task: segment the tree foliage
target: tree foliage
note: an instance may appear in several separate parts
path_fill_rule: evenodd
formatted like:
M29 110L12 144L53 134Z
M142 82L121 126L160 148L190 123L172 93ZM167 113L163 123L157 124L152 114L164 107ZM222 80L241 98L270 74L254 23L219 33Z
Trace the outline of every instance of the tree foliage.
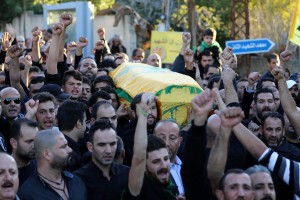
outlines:
M251 38L258 38L265 37L269 38L277 44L275 48L280 50L285 47L288 35L289 29L293 15L294 7L297 0L266 0L262 1L258 0L251 0L249 5L250 15L250 34Z
M13 19L17 16L19 16L22 12L22 1L18 0L3 0L1 1L0 12L0 23L3 24L7 23L11 23Z
M97 12L99 10L108 8L112 7L112 6L115 2L115 0L89 0L94 4L95 8L95 12ZM68 2L72 2L81 1L79 0L33 0L33 4L36 6L38 6L42 7L42 5L47 4L51 5L52 4L64 3Z

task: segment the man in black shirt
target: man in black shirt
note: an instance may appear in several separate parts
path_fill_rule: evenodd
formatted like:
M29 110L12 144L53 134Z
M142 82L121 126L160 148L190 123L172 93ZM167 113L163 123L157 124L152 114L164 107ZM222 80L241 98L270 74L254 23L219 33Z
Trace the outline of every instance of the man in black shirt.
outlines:
M36 171L36 163L34 160L35 155L34 148L34 140L37 133L38 132L37 123L25 118L21 119L17 119L13 124L12 127L10 143L12 147L12 155L14 158L17 164L19 171L19 185L21 186L24 181L32 174L35 169Z
M151 105L156 102L153 93L144 93L141 97L141 101L136 104L137 124L134 137L134 143L132 163L129 176L128 187L121 198L125 200L132 199L141 199L145 200L162 199L175 200L178 193L178 189L170 175L170 161L168 151L165 142L161 139L151 134L147 138L147 118L151 110Z
M87 187L88 195L88 200L119 200L123 191L127 186L128 181L129 167L120 164L114 163L114 158L117 146L117 136L112 124L107 120L101 119L98 121L96 121L89 131L89 140L87 143L88 150L92 153L92 158L91 162L87 165L77 170L75 174L82 178L85 183Z
M35 148L35 154L37 162L37 169L24 183L21 187L18 192L21 199L26 199L39 200L41 199L46 200L61 199L65 200L69 199L78 200L86 200L86 189L85 185L82 180L78 177L74 175L69 172L63 170L66 166L70 158L72 149L68 145L67 141L62 133L57 131L48 129L38 132L35 138L34 144Z
M66 170L70 171L74 171L81 167L81 158L80 145L78 141L83 138L86 128L86 107L84 103L73 100L67 100L58 108L57 115L56 117L59 130L63 133L67 141L69 146L72 150L71 160L70 161L67 166Z

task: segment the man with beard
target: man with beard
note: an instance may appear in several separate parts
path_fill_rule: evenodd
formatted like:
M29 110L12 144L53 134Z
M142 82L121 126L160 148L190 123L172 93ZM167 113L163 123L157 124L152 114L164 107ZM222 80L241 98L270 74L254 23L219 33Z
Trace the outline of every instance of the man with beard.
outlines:
M16 194L17 194L18 186L19 186L18 173L17 165L13 157L5 153L1 152L0 153L0 199L3 200L20 200Z
M94 123L89 131L89 141L87 142L87 146L92 155L92 159L89 164L77 170L75 173L77 175L84 181L87 187L88 195L88 200L103 200L107 199L114 200L119 200L124 189L126 189L128 183L129 167L114 162L114 159L117 147L117 136L116 132L112 123L105 119L100 119Z
M55 118L55 106L54 101L55 103L55 97L51 94L47 92L43 92L34 96L34 98L30 100L26 103L26 110L27 112L25 117L31 120L32 120L36 119L38 126L39 130L50 129L54 128Z
M279 154L279 155L295 161L300 162L300 149L293 145L288 142L284 136L285 132L285 126L284 119L282 115L276 112L270 112L263 116L261 121L262 125L262 140L265 144L268 147ZM277 195L277 199L289 199L293 198L294 193L292 188L276 177L273 176L275 186Z
M72 154L71 159L66 168L69 171L74 171L78 169L81 165L82 152L80 152L81 146L79 142L83 137L86 129L86 105L82 102L71 100L67 100L59 107L57 113L56 117L59 130L63 133L67 141L69 146L72 150Z
M268 88L261 88L263 89L256 91L253 98L254 102L254 105L256 112L255 116L247 119L242 122L242 124L246 127L251 128L248 126L255 126L253 125L254 123L256 128L255 130L251 129L256 135L260 136L261 134L259 130L259 128L261 124L261 120L263 116L269 112L276 111L276 108L274 96L272 90L271 90ZM255 131L257 132L259 133L255 133Z
M1 100L1 104L2 110L0 120L0 131L3 135L4 142L3 147L5 144L4 150L8 152L9 153L11 153L11 147L9 142L10 136L11 126L15 119L21 118L25 117L20 113L21 107L21 99L20 94L15 88L11 87L8 87L0 91Z
M293 80L288 80L286 81L288 89L295 102L298 108L300 105L300 101L299 96L298 87L297 83Z
M184 195L184 190L181 176L180 174L182 162L178 156L177 157L177 152L180 146L182 139L180 135L180 129L176 121L171 120L167 119L163 119L165 120L160 120L156 125L154 129L154 135L155 135L161 138L166 143L169 154L171 164L170 165L170 172L178 188L179 192L179 194Z
M82 200L86 199L86 188L82 180L78 177L68 172L63 170L67 165L72 151L68 145L67 141L62 133L57 131L51 130L44 130L37 133L34 143L35 149L35 153L37 164L37 170L27 179L19 190L19 194L21 199L32 199L41 200L39 199L48 200L59 199L68 200L66 199Z
M10 143L12 147L12 155L16 161L19 172L19 185L21 186L24 181L31 175L34 170L36 170L36 163L34 159L35 155L34 150L34 140L36 135L38 131L37 124L34 122L25 118L21 119L19 119L14 122L12 126L11 136Z
M151 112L152 105L155 105L155 96L150 93L145 93L141 95L140 101L136 105L137 125L134 138L134 153L131 168L129 174L128 188L123 194L122 199L126 200L137 199L149 200L156 199L175 199L178 192L177 188L173 180L170 179L170 161L168 151L166 145L163 140L152 134L147 137L147 129L148 117Z
M90 57L86 57L82 59L79 64L79 70L82 74L83 75L87 77L92 77L96 75L97 71L97 65L94 59Z
M133 120L126 124L122 127L117 130L118 135L121 137L124 143L124 147L126 154L125 153L124 164L130 167L131 163L133 154L133 150L134 138L136 128L138 117L137 108L136 110L136 105L141 102L142 96L145 93L141 93L137 95L136 95L132 101L130 106L132 111L132 115L134 116L134 120ZM158 108L156 100L151 103L149 111L147 117L147 124L146 126L148 135L153 133L153 129L155 125L158 120Z
M249 167L246 171L246 173L250 176L252 184L252 188L254 196L254 200L276 200L276 195L274 186L270 171L265 167L261 165L255 165L251 167Z

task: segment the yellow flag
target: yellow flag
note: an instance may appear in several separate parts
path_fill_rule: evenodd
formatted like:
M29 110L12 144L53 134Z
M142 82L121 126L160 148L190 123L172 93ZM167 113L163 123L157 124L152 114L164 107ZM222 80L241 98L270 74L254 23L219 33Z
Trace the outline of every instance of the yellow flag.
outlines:
M293 43L299 46L300 46L300 0L297 0L294 13L292 22L289 34L289 38L288 39Z

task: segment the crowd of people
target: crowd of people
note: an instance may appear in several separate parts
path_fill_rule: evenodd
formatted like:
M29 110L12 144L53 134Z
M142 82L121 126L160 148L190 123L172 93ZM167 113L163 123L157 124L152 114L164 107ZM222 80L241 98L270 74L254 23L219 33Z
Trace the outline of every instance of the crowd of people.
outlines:
M0 200L51 200L58 199L69 200L117 200L121 199L160 200L197 200L201 199L210 200L285 200L300 199L300 122L300 97L298 92L299 74L290 72L287 67L292 52L271 53L267 55L265 73L252 72L245 78L240 76L235 72L238 66L236 57L230 46L222 50L216 39L216 32L212 27L203 31L203 40L199 47L190 50L191 35L183 32L181 49L170 70L193 78L204 90L191 101L192 111L189 115L185 127L180 127L174 119L160 119L158 98L153 93L146 91L135 96L129 106L119 102L116 86L109 73L125 62L145 63L154 67L162 68L161 57L157 53L150 54L145 60L145 51L139 48L135 49L130 59L118 35L114 35L112 41L107 41L104 26L97 30L99 37L92 50L94 56L84 57L82 51L88 44L88 38L80 37L77 42L71 42L65 45L65 31L72 22L73 16L64 12L50 30L42 30L35 26L32 30L32 37L26 39L22 36L17 36L13 27L9 24L1 39L0 63L3 67L0 77L1 116L0 121Z

